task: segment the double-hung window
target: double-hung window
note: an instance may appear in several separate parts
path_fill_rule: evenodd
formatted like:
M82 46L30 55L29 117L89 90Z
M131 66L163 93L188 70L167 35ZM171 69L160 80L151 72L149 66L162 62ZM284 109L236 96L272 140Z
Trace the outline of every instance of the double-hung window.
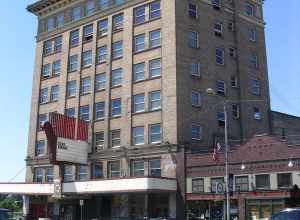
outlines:
M251 68L258 69L258 56L255 54L251 54L249 60L249 65Z
M84 105L86 106L80 106L79 112L80 118L80 119L85 121L89 121L89 105Z
M100 120L104 119L105 115L105 102L103 101L101 102L97 102L95 105L95 118L96 120Z
M204 192L204 179L202 178L195 178L197 179L192 179L192 192L195 193L199 193Z
M60 52L62 49L62 36L60 36L54 39L54 52Z
M40 167L34 169L35 173L34 172L35 177L35 179L34 177L35 182L40 183L44 182L44 169Z
M221 0L212 0L212 4L214 9L218 9L217 10L221 8Z
M143 160L135 160L137 161L132 161L131 164L131 176L136 177L141 177L145 175L145 165Z
M245 4L245 14L249 16L254 16L254 6L248 2Z
M43 78L50 77L51 75L51 65L49 64L45 64L44 66L43 64L42 70L42 74Z
M122 68L117 69L113 70L112 69L111 80L111 85L112 87L121 85L122 83Z
M41 141L37 141L36 146L35 152L35 156L43 156L45 153L45 141L43 140L39 140Z
M217 94L222 95L226 95L226 85L224 81L217 81L217 86L216 84L217 90Z
M95 5L94 0L89 0L86 2L85 11L85 15L88 16L93 14L94 13Z
M138 126L140 127L134 127L132 133L133 133L132 136L133 134L132 141L133 145L143 145L144 143L144 127L142 126Z
M79 165L78 170L78 180L83 181L88 179L88 166L84 165Z
M257 79L252 79L251 82L251 93L254 95L259 96L261 91L260 90L260 81Z
M73 55L69 57L68 69L68 73L69 72L77 71L78 65L78 55Z
M134 39L134 50L135 52L139 52L145 50L145 34L140 34L142 35L135 36Z
M113 148L120 147L121 145L121 130L115 130L111 131L111 137L110 135L111 141L111 147Z
M133 67L134 81L140 81L145 79L145 64L144 62L142 63L134 64Z
M120 161L110 161L112 162L108 162L109 178L119 178L121 175L121 166Z
M150 78L152 78L156 77L161 76L161 60L160 58L158 59L150 60L149 63L149 72Z
M40 95L40 102L41 104L46 103L49 101L48 98L48 88L43 88L42 90L41 88Z
M111 0L99 0L99 6L100 10L104 10L108 8L109 6L109 1Z
M154 160L150 160L149 163L149 173L151 177L161 177L161 160L159 159L152 159Z
M88 94L90 91L91 82L90 77L86 77L81 80L81 85L80 94L83 95Z
M46 182L49 183L53 183L54 177L53 171L53 167L49 167L45 169L46 173Z
M107 56L107 46L105 45L106 46L102 46L97 49L97 63L102 63L106 62Z
M43 48L44 52L44 55L48 55L52 53L52 41L50 40L46 41L44 43L44 50Z
M95 87L96 91L99 91L105 89L106 83L106 73L99 73L101 74L97 74L95 78L95 85L96 83Z
M162 136L161 125L162 124L153 124L149 126L149 143L154 144L161 143Z
M108 19L105 19L98 22L98 33L100 37L105 36L107 35L108 29Z
M47 31L49 32L55 29L55 19L53 17L49 17L51 18L48 18L47 23Z
M255 28L250 28L249 31L249 40L253 42L256 42L257 36L257 32Z
M69 81L67 84L67 97L75 97L76 95L76 80L71 80L73 81Z
M161 92L159 91L152 91L154 92L150 92L149 95L149 108L150 110L154 110L161 109Z
M88 67L92 65L92 51L91 50L83 52L82 57L82 66L84 67Z
M112 100L111 107L111 115L112 117L116 117L121 116L121 99L120 98Z
M73 168L72 165L64 165L64 177L63 175L64 182L70 182L74 180L73 172Z
M192 135L192 140L201 140L202 138L202 129L200 125L196 124L192 124L191 135L192 133L191 137Z
M217 118L219 126L225 126L225 115L224 111L218 111L217 114Z
M216 64L220 65L224 65L224 49L220 48L216 48L216 55L215 53L216 57Z
M80 7L76 7L72 9L72 21L76 21L80 19L81 17L81 7L79 6Z
M192 3L189 3L188 8L189 17L193 19L197 19L197 14L198 16L197 9L197 5Z
M199 78L200 74L201 70L200 72L201 67L199 62L192 62L190 65L190 74L193 76L198 76Z
M236 176L235 179L235 191L240 192L245 192L249 191L249 180L248 176Z
M73 107L71 108L67 108L65 111L66 116L74 118L75 116L75 108Z
M190 31L189 34L189 46L192 48L199 48L199 36L198 32L194 31Z
M144 94L137 94L139 95L135 95L133 98L133 109L135 113L139 112L143 112L145 109L145 99Z
M123 14L120 14L113 16L113 31L116 31L124 29L123 28L124 16Z
M200 107L201 105L201 94L199 92L193 91L192 90L191 98L192 102L192 106L196 107Z
M59 97L59 86L57 85L53 86L51 88L51 93L50 100L53 101L58 101Z
M235 119L238 119L240 117L240 113L239 106L238 104L232 104L232 114Z
M83 31L83 41L89 41L93 39L93 24L88 25L84 26Z
M150 11L149 16L150 20L153 19L160 18L161 16L161 14L160 1L158 1L150 3Z
M56 23L57 27L62 27L64 24L64 14L63 13L58 15L57 15L56 19Z
M150 44L149 42L150 48L153 48L161 46L161 30L154 30L156 31L151 31L149 35L150 35Z
M146 18L145 11L145 6L141 6L139 7L134 9L134 22L135 24L139 24L145 22Z
M121 58L123 55L123 41L119 41L112 44L112 58L114 59Z
M55 75L60 75L61 71L61 60L57 60L53 62L52 67L52 73Z
M44 124L48 119L47 118L47 114L40 114L39 116L38 123L38 127L39 125L38 129L42 129L42 128Z
M71 32L70 33L70 47L73 47L78 46L79 42L79 30L75 30Z
M100 162L93 165L93 177L94 179L98 179L103 178L103 164Z
M103 150L104 144L104 132L99 132L95 133L95 139L96 151L99 150Z
M270 175L268 174L258 174L260 175L255 175L256 190L257 189L270 189Z
M223 24L220 22L215 22L214 25L214 31L215 35L219 37L222 36L223 30Z

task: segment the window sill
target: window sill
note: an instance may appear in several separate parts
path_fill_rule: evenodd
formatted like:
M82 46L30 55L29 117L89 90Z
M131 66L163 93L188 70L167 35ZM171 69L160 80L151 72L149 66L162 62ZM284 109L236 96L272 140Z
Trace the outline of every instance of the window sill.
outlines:
M44 54L43 57L47 57L61 52L61 50L57 50L59 51L54 51L48 54Z
M116 57L112 58L112 61L115 61L123 58L123 55L119 57Z
M134 84L142 83L143 82L149 81L157 79L160 79L161 78L161 74L160 76L157 76L145 79L136 81L133 81Z
M151 51L156 49L161 48L161 45L158 46L149 48L139 51L134 51L133 54L136 55L142 53Z
M105 91L105 88L100 89L96 90L96 93Z
M83 44L89 43L93 41L93 36L92 38L87 40L83 40Z
M117 85L111 86L111 89L119 88L122 87L122 84Z
M124 30L123 27L121 28L119 28L112 31L112 34L116 34L123 31Z
M161 15L160 17L154 18L149 18L149 20L134 24L134 27L137 27L145 24L150 23L157 20L161 19Z
M46 77L42 76L42 80L41 78L42 81L52 79L60 76L60 74L53 74L51 75Z
M101 39L107 37L108 36L107 32L106 34L99 34L98 32L98 37L96 38Z
M76 98L76 95L71 95L73 96L68 96L67 99L71 99Z
M116 115L118 116L112 116L110 117L111 121L113 119L118 119L122 117L121 115Z
M88 69L88 68L92 67L92 64L89 64L85 66L82 66L83 71L84 69Z
M75 44L77 45L70 45L70 49L74 48L79 46L79 43Z
M100 65L108 63L106 62L108 61L103 61L101 62L97 62L96 65Z
M101 122L105 120L105 118L101 118L99 119L95 119L94 122ZM97 145L96 147L98 147ZM101 147L100 145L99 147Z
M79 95L81 96L85 96L91 94L90 92L86 92L88 93L83 93Z
M77 69L75 70L70 70L66 73L70 74L78 71Z

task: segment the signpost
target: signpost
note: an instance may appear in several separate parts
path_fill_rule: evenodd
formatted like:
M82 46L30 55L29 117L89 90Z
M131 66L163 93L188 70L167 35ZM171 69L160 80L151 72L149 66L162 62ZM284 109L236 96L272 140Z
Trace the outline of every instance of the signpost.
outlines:
M83 210L84 200L81 199L80 202L81 216L81 220L83 220Z

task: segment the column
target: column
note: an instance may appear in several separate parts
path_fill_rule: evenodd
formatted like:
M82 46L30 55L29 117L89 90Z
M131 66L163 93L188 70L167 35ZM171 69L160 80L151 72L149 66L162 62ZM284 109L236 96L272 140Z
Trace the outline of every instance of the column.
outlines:
M148 199L149 196L147 192L145 194L144 209L144 219L148 219L149 218L148 214L149 216L148 209L148 201L149 197Z
M29 206L29 196L25 195L23 195L23 215L25 220L30 219L30 218L29 214L30 215L29 211L30 213Z
M173 193L169 194L169 219L173 219L176 220L176 193Z

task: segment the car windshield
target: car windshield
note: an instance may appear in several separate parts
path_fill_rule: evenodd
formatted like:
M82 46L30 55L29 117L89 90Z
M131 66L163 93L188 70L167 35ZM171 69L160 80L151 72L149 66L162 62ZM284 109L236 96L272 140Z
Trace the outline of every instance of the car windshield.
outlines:
M300 211L290 211L288 212L282 212L273 216L270 220L299 220L300 218Z
M7 220L8 218L8 212L4 211L0 211L0 220Z

